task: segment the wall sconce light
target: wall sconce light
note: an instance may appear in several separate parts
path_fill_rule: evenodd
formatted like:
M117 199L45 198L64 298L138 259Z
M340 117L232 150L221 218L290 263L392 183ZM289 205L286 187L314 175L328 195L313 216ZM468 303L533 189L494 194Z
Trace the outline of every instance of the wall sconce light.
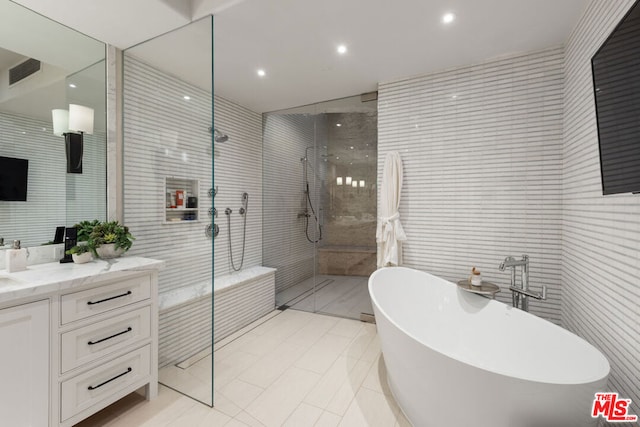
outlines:
M338 186L342 186L343 184L343 178L341 177L337 177L336 179L336 183Z
M347 176L346 179L346 185L352 185L352 177Z
M83 145L83 133L93 134L94 112L92 108L74 104L69 104L69 110L58 109L52 110L53 130L54 136L65 136L65 147L67 162L67 173L71 173L82 174Z
M353 180L352 182L352 186L353 188L357 188L358 187L358 183L357 180Z
M364 180L360 180L359 182L359 186L360 188L364 188L365 186L365 182Z

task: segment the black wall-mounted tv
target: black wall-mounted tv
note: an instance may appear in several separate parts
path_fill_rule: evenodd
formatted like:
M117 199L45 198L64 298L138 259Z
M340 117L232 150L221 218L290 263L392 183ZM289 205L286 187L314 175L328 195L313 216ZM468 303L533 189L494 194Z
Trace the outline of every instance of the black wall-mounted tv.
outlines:
M28 160L15 158L5 157L0 156L0 201L27 201L28 168Z
M603 195L640 191L640 2L638 0L591 59L597 119Z

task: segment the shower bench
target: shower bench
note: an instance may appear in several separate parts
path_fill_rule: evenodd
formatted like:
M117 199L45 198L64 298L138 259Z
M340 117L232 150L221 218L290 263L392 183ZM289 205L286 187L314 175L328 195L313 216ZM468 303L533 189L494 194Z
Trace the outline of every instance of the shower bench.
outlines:
M213 289L210 281L183 287L159 294L160 317L159 324L159 367L179 362L223 339L275 309L275 268L255 266L230 274L214 278ZM211 332L212 292L214 292L213 321L213 337Z

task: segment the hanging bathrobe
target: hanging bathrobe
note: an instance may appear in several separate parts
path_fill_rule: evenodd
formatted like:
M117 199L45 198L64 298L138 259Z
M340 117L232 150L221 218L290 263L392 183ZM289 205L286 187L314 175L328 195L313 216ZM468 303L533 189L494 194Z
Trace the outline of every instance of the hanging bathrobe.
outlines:
M380 200L380 206L376 236L377 246L377 264L378 268L388 266L396 266L402 263L402 242L407 239L401 224L398 210L400 202L400 194L402 186L403 171L401 158L398 152L394 151L388 153L385 160Z

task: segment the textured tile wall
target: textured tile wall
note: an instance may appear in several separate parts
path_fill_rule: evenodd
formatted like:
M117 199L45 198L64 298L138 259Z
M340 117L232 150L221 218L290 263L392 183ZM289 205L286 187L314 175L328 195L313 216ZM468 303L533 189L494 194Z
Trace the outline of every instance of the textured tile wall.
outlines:
M562 175L563 48L552 48L542 51L519 55L428 75L381 84L379 88L378 183L380 187L385 156L389 151L398 150L403 158L404 178L400 209L401 220L408 237L404 254L405 265L427 271L454 282L467 277L472 266L478 267L485 278L503 288L497 299L510 303L509 273L498 271L498 265L506 256L528 254L530 258L530 283L534 291L544 284L548 286L548 300L543 302L532 301L530 311L559 324L560 318L560 303Z
M317 214L322 218L317 201L318 190L322 185L322 174L316 174L315 163L317 151L314 147L318 116L299 114L279 114L274 113L264 115L263 125L264 139L264 216L263 220L264 234L263 265L276 268L276 291L282 291L312 276L314 272L315 260L314 244L309 242L305 235L306 224L304 218L297 216L305 210L306 203L303 188L303 163L301 159L307 155L312 166L308 170L312 202ZM314 226L315 222L311 217L308 229L311 240L317 239Z
M633 4L633 0L608 1L594 0L590 4L567 42L565 65L565 98L564 117L562 234L563 242L562 273L562 325L582 336L601 350L607 357L611 365L610 388L633 400L632 414L640 414L640 279L640 196L628 194L602 196L597 131L590 59Z
M160 292L211 280L212 241L205 236L205 227L210 220L208 210L213 204L207 193L212 186L212 155L215 160L215 184L220 191L214 200L220 216L216 220L220 227L220 234L215 241L215 277L231 273L228 248L228 219L224 214L225 208L230 207L233 211L231 218L231 234L235 265L241 264L243 221L239 214L242 192L249 192L249 200L244 267L260 265L262 253L262 195L261 116L219 97L215 97L215 126L229 135L229 141L212 145L208 129L211 124L211 95L176 78L163 73L125 54L124 80L124 115L125 221L137 238L130 253L167 260L167 268L159 274ZM165 203L164 177L173 177L199 180L199 222L164 223Z

